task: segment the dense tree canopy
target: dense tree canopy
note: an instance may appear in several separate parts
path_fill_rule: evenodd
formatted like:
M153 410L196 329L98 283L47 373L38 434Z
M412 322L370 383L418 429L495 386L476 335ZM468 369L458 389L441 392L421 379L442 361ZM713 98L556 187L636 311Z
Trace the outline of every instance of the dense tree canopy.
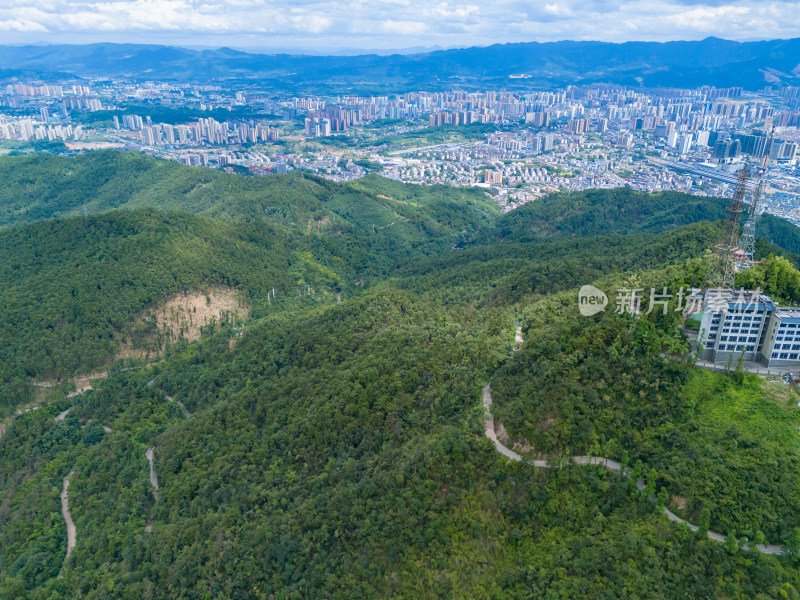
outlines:
M343 186L303 176L247 179L170 165L144 157L101 154L44 164L68 191L37 177L34 163L0 161L0 171L18 187L0 198L6 227L0 231L0 264L2 415L27 400L35 409L7 418L0 442L0 599L516 598L800 598L799 396L791 387L737 371L726 374L696 370L684 360L689 345L677 311L636 316L615 313L617 290L630 287L676 290L703 281L705 251L719 235L714 202L675 195L642 196L619 190L551 198L537 208L499 218L482 193L442 187L416 188L372 176ZM113 361L141 315L166 298L221 288L229 289L252 308L248 320L221 319L194 344L180 338L150 364ZM788 258L772 256L744 276L780 298L794 298L800 277ZM485 436L481 389L491 382L496 426L517 451L564 467L543 469L504 460ZM574 455L605 456L627 464L647 485L644 492L606 468L571 465ZM111 366L111 374L77 395L73 383L34 389L31 378L63 378ZM588 318L577 313L577 289L589 282L610 294L607 310ZM68 508L77 530L77 546L66 561L67 531L59 497L68 476ZM765 556L736 545L763 539L791 550L787 556ZM699 534L670 522L655 509L661 503L702 527ZM705 528L730 536L724 545L704 537ZM151 485L147 449L152 449L158 496ZM13 204L27 184L32 197ZM514 351L517 326L526 341Z

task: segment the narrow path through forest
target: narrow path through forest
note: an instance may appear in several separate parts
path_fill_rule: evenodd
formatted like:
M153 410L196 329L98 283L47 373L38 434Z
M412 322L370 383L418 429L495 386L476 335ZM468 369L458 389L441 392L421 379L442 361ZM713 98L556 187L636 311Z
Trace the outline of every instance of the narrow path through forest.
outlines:
M519 454L507 447L497 438L493 416L491 409L492 403L491 388L489 384L483 388L483 404L485 411L485 435L494 443L496 450L508 458L515 461L523 461L536 468L549 468L553 465L544 460L525 459ZM630 469L622 467L619 462L603 457L576 456L571 459L576 464L584 464L601 465L611 471L617 472L627 478L631 477ZM699 531L699 526L688 522L664 507L661 512L671 521L686 525L693 531ZM757 544L755 549L764 554L783 555L787 553L781 546ZM724 542L726 537L718 533L707 531L708 538L720 542ZM521 337L521 327L517 326L515 337L515 351L519 348L523 341ZM642 491L646 487L643 481L637 480L635 484L638 490ZM749 550L749 546L745 544L742 548Z
M171 403L176 403L181 409L185 417L190 417L190 412L186 408L184 404L180 401L175 401L173 397L167 394L162 389L162 392L166 400ZM154 385L155 381L156 380L150 380L146 385L150 386Z
M153 489L152 491L155 501L158 501L158 492L159 488L154 463L154 448L152 447L147 449L146 456L149 462L150 476L150 482ZM145 533L152 533L152 527L155 519L151 518L146 522Z
M181 409L185 417L189 417L190 416L190 412L189 412L181 401L176 401L170 396L165 394L165 398L170 402L175 402Z
M153 488L152 492L155 500L158 501L158 493L159 487L155 470L154 465L154 448L150 447L146 452L146 456L149 462L150 476L150 483Z
M490 385L483 387L483 405L486 410L485 417L485 434L492 441L499 452L510 459L516 461L524 461L535 468L548 468L554 466L543 460L528 460L504 445L498 440L496 435L491 407L492 402ZM601 457L576 456L571 459L576 464L603 465L606 469L619 473L627 478L631 477L630 470L625 468L617 461ZM693 531L698 531L700 527L686 521L665 507L661 510L669 520L686 525ZM764 554L784 555L786 551L779 545L766 545L758 544L755 549ZM720 542L724 542L726 538L722 535L708 530L708 538ZM634 483L640 491L645 489L644 481L638 480ZM748 550L749 546L745 544L744 549Z
M63 486L61 494L61 498L62 514L67 527L67 547L65 561L68 559L76 545L76 528L69 511L68 500L69 477L73 475L74 471L72 471L63 479Z

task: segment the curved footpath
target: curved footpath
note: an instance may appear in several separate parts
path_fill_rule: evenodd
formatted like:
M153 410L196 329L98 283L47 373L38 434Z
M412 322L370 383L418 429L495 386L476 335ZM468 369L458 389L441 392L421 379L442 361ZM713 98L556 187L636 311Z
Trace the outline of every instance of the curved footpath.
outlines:
M150 482L153 488L152 493L156 502L158 499L158 493L159 487L155 470L154 465L154 449L156 448L151 447L146 450L146 457L149 461L150 477Z
M150 475L150 483L153 488L152 493L155 501L158 502L158 490L159 488L154 465L154 448L152 447L146 450L146 457L149 461ZM147 533L152 533L152 527L154 523L154 518L149 518L146 524L145 531Z
M63 479L63 486L61 496L62 514L67 527L67 547L65 561L68 559L76 545L76 527L70 515L68 503L68 496L69 478L73 475L74 471L72 471Z
M483 404L485 411L485 434L494 444L497 451L513 461L523 461L536 468L548 468L552 466L547 461L526 459L504 445L497 439L491 407L492 401L490 384L483 387ZM601 465L607 469L619 473L627 478L631 477L630 470L622 467L619 462L603 457L576 456L571 458L574 463L582 465L586 464ZM756 550L764 554L783 555L787 552L780 546L759 544L755 546ZM671 521L686 525L693 531L698 531L699 527L682 519L665 507L661 511ZM718 542L724 542L726 537L718 533L707 531L708 538ZM639 491L644 490L645 486L644 481L638 480L634 483ZM749 550L749 546L745 544L742 549Z

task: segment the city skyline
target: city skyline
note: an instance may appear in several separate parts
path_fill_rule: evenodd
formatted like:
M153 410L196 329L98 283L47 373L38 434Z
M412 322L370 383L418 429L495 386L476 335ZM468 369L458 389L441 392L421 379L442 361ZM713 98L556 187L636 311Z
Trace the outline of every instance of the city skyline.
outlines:
M379 0L368 4L362 1L289 3L258 0L105 0L91 2L60 0L11 0L0 7L0 35L7 44L122 42L214 47L227 46L256 51L294 50L314 53L441 48L480 46L506 42L584 40L616 42L637 41L699 40L711 36L740 41L797 37L800 33L800 15L791 1L762 3L751 0L673 0L669 2L605 0L554 0L536 6L509 0L489 4Z

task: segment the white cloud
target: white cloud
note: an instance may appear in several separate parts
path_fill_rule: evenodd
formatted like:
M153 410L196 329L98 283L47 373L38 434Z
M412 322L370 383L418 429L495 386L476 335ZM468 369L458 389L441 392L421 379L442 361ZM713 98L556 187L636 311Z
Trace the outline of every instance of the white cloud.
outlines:
M20 19L8 19L6 20L0 20L0 31L29 32L47 32L47 28L40 23L28 20Z
M427 7L422 10L422 14L427 18L450 19L464 20L478 15L480 11L479 7L475 5L452 5L446 2L442 2L432 7Z
M800 30L800 15L796 2L752 0L549 0L534 3L529 0L459 1L449 0L0 0L0 30L4 41L138 41L203 45L325 47L398 48L412 46L461 46L512 41L549 41L563 39L594 39L606 41L696 39L712 35L734 39L752 39L796 36Z

